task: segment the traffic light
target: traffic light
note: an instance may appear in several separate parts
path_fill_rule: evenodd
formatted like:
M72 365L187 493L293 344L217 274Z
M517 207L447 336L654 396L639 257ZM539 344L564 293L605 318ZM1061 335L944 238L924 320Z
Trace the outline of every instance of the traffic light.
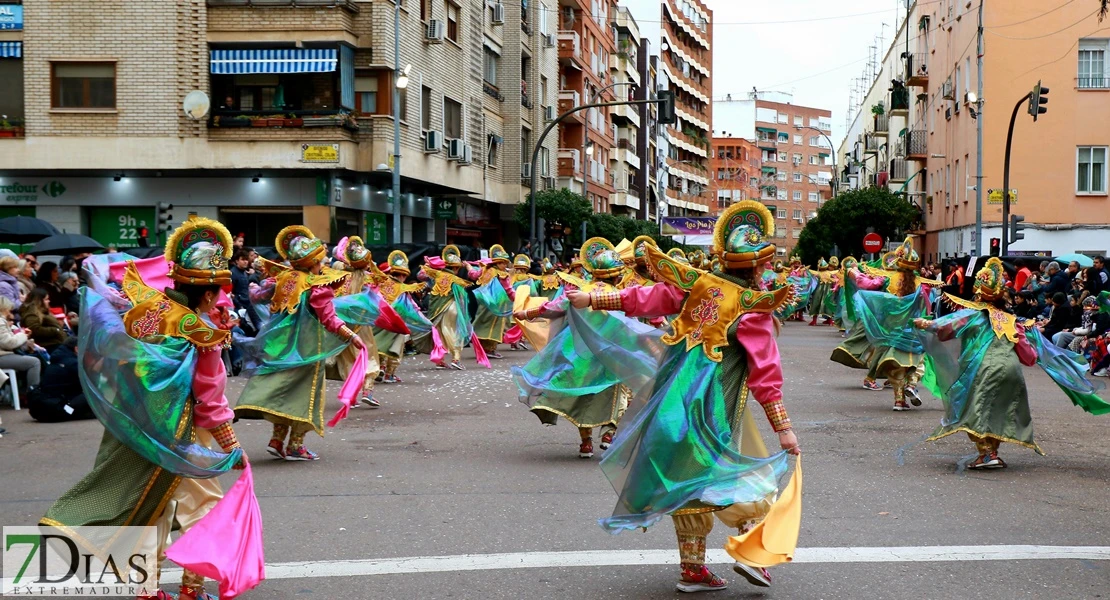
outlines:
M999 257L1001 249L1001 238L990 238L990 256L995 257Z
M156 208L156 221L155 234L158 239L162 239L163 234L167 234L173 230L172 220L173 218L171 212L173 205L169 203L159 202Z
M1025 218L1021 215L1012 214L1009 216L1010 220L1009 227L1010 227L1009 236L1009 242L1012 243L1025 238L1023 231L1025 228L1024 222Z
M675 93L669 90L659 90L657 93L657 98L659 101L658 123L669 125L677 123L675 104Z
M1050 101L1047 97L1050 91L1048 87L1043 87L1039 80L1032 92L1029 102L1028 111L1036 123L1038 116L1047 112L1047 107L1044 106Z
M139 247L149 247L149 231L147 227L144 226L139 228L138 233L138 237L137 241Z

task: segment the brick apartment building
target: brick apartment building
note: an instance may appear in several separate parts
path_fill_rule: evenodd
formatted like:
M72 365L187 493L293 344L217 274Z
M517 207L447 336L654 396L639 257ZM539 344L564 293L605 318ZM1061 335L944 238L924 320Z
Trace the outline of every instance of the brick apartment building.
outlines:
M710 207L710 214L715 216L736 202L748 199L760 199L761 153L753 141L742 138L729 136L715 136L713 140L712 153L710 164L710 172L712 176L711 191L715 201Z

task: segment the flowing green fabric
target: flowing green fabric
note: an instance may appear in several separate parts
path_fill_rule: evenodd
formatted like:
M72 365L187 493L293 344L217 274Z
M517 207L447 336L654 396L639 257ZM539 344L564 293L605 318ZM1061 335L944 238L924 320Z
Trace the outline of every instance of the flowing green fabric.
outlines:
M226 472L239 461L242 452L237 449L230 453L214 451L192 441L191 394L197 349L187 340L165 337L144 341L135 339L127 333L120 310L105 298L104 293L114 293L102 282L90 282L83 292L79 345L81 352L79 371L82 388L93 412L112 436L144 460L177 475L194 478L211 478Z
M942 342L936 335L924 330L916 333L918 343L928 355L934 387L928 388L944 401L945 413L941 421L942 427L949 427L961 421L965 414L972 390L988 346L996 336L985 313L972 309L965 309L935 320L933 329L951 328L953 339Z
M475 288L474 294L481 308L485 308L497 317L503 318L511 316L513 308L513 303L499 279L495 277L484 285Z
M1088 364L1085 358L1064 348L1057 347L1038 330L1033 329L1026 332L1026 338L1037 352L1038 363L1075 405L1094 415L1110 414L1110 404L1100 398L1097 392L1106 387L1101 381L1095 383L1088 379L1086 374Z
M920 354L924 351L916 331L913 327L913 320L925 316L929 304L928 297L919 286L914 294L903 297L884 292L872 291L860 291L853 296L854 310L866 333L871 344L877 347L890 347L906 353Z
M405 293L400 295L391 305L408 327L410 331L410 335L414 337L421 335L428 334L433 326L431 322L423 313L409 294Z

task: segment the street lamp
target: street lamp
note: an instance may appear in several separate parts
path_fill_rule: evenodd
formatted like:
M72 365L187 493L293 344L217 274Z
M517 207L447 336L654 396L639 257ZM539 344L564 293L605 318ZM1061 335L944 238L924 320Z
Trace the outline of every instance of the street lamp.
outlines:
M832 177L830 180L830 184L832 196L836 196L836 191L838 184L838 179L836 158L833 145L830 138L821 130L812 126L799 126L795 125L795 130L799 130L806 129L815 131L825 138L829 145L829 153L832 160Z
M407 65L402 72L400 57L400 12L401 2L397 1L395 5L394 18L394 43L395 63L393 94L392 92L393 106L394 135L392 175L392 241L395 246L401 243L401 235L402 225L400 192L401 188L400 169L400 145L401 141L400 122L400 92L408 87L411 64Z

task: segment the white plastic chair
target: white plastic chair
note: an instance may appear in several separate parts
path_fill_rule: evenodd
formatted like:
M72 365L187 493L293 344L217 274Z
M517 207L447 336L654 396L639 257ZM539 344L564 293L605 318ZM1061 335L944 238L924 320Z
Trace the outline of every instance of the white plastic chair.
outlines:
M17 371L13 369L2 369L8 376L8 382L11 386L11 391L13 402L13 408L17 411L21 410L20 398L19 393L17 375Z

